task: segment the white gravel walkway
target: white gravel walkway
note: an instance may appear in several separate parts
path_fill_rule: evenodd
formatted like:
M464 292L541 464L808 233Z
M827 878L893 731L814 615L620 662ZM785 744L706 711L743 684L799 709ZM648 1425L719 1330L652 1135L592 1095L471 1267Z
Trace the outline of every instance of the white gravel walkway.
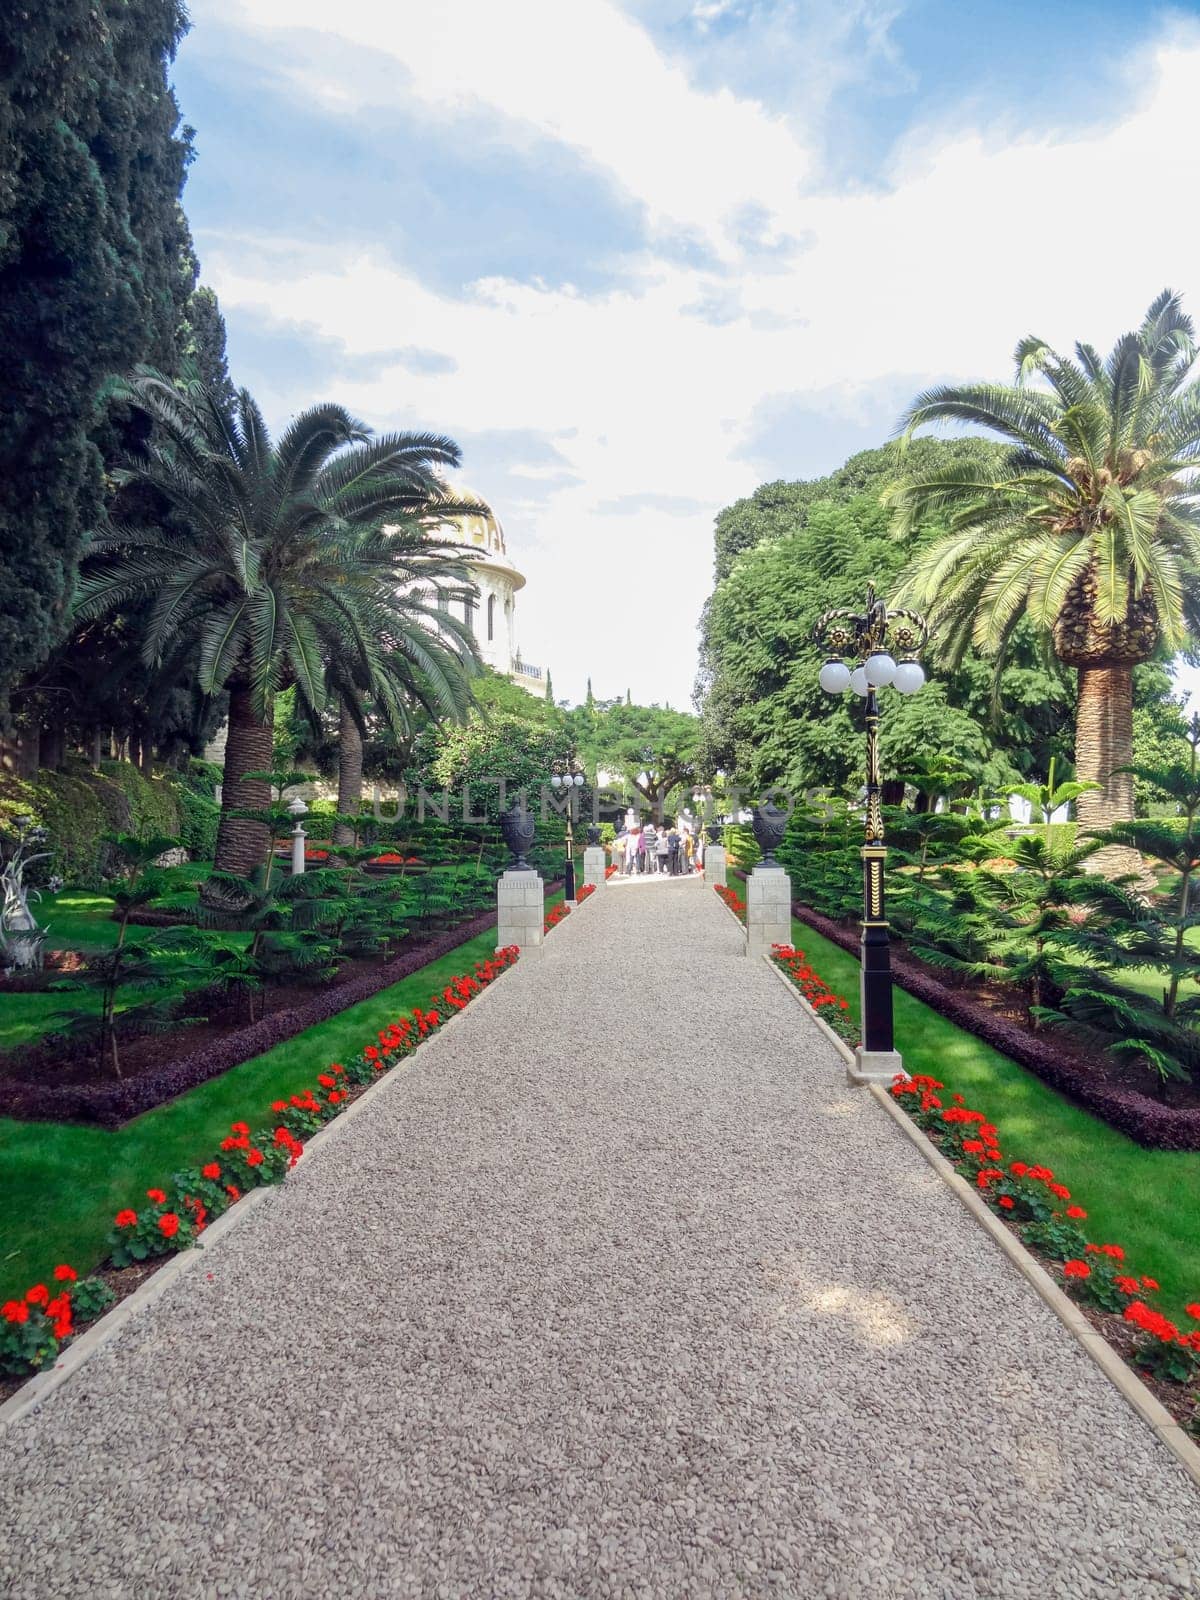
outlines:
M740 958L738 929L702 881L679 880L601 892L420 1055L249 1219L32 1416L0 1436L0 1594L19 1596L644 1596L1031 1597L1176 1597L1200 1595L1200 1499L1183 1473L868 1096L845 1086L839 1061L767 969Z

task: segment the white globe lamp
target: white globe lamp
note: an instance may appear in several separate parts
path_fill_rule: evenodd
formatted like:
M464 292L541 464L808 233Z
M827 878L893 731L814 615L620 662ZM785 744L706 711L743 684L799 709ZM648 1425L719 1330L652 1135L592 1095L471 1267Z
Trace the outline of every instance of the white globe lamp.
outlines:
M885 649L872 652L867 658L864 667L867 681L871 687L878 688L886 687L893 682L898 667L894 659Z
M819 683L823 690L830 694L838 694L844 692L851 682L851 669L843 662L836 658L832 658L824 663L819 672Z
M859 666L850 674L849 685L853 692L863 698L868 694L870 686L864 666Z
M925 684L925 672L918 662L910 660L900 662L895 669L892 685L900 694L909 695L918 691Z

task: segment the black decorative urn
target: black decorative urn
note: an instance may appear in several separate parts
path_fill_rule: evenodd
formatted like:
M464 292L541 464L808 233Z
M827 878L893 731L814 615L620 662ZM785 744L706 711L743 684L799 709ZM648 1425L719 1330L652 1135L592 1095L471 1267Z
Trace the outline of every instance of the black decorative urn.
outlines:
M503 837L514 859L509 870L524 871L535 870L525 858L534 843L535 827L533 818L529 811L517 805L501 816L500 825Z
M769 801L763 806L756 807L752 814L752 829L762 855L762 866L777 866L774 853L783 839L787 824L787 815L776 807L773 802Z
M601 831L599 826L593 825L587 826L586 842L589 847L598 847L601 842Z
M721 844L723 829L723 825L719 822L710 822L705 825L709 844L715 846Z

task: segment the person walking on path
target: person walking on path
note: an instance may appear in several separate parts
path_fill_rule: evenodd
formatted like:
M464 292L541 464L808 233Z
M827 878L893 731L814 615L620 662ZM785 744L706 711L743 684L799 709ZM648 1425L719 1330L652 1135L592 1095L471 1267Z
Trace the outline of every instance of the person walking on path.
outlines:
M657 870L657 833L652 823L648 823L643 831L643 845L642 870L649 875Z
M626 873L631 875L636 871L637 856L641 835L640 827L635 827L628 832L626 839L626 846L625 869Z
M669 847L667 827L664 823L658 831L656 842L656 870L661 875L665 875L668 868Z

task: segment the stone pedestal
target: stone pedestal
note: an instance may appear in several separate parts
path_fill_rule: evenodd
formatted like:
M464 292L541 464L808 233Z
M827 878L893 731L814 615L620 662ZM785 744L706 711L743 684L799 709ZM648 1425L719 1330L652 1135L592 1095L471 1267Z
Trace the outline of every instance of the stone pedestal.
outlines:
M716 884L726 884L727 864L726 852L724 845L707 843L705 847L703 868L706 881Z
M497 949L516 944L523 956L540 955L544 948L544 883L539 874L532 870L508 870L499 877L497 888Z
M605 885L606 852L602 846L590 846L585 849L583 857L583 875L585 884L601 888Z
M879 1082L890 1086L897 1074L907 1075L900 1053L895 1051L868 1051L859 1046L855 1052L855 1064L847 1067L847 1078L851 1083L863 1085Z
M746 955L753 957L769 952L774 944L791 944L791 885L787 872L779 866L760 865L754 868L747 881Z

